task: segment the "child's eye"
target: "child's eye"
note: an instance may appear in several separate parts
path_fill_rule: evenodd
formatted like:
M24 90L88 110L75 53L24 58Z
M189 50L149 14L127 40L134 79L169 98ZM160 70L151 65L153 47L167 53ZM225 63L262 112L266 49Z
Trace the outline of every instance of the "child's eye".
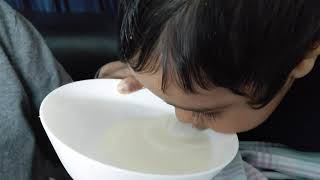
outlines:
M208 118L211 120L212 118L214 120L218 114L217 112L199 112L197 113L199 117L203 117Z
M208 128L208 123L209 125L210 121L212 121L216 120L217 116L221 113L219 112L194 112L192 113L193 117L193 126L199 129L204 129Z
M194 127L198 128L199 129L204 129L208 128L208 125L210 121L212 121L216 120L217 115L221 114L219 113L221 112L193 112L193 123Z

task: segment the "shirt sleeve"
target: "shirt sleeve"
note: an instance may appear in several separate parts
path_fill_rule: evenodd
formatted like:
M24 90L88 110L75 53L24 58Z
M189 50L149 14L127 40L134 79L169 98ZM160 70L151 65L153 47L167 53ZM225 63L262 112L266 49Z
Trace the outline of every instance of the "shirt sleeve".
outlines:
M61 169L59 163L51 145L41 125L38 115L40 104L45 96L54 89L71 81L70 77L52 55L44 40L31 24L2 0L0 0L0 101L0 179L22 179L29 180L43 179L56 169ZM38 178L33 177L33 171ZM37 162L36 167L33 163ZM57 173L51 173L56 176ZM65 178L56 178L60 180Z
M27 90L29 96L31 97L36 108L39 109L41 103L44 97L50 92L56 88L72 81L70 77L63 68L56 60L49 49L44 40L37 30L31 25L31 23L18 13L13 10L6 10L10 15L6 15L3 20L7 30L6 41L4 45L11 57L11 63L19 74L24 86ZM11 9L7 4L1 6L4 6ZM0 14L2 19L4 15Z

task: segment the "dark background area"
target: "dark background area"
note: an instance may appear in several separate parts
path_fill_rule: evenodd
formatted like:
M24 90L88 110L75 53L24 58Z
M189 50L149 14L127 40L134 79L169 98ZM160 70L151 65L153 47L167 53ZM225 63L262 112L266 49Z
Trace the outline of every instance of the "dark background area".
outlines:
M118 31L117 14L116 10L117 5L116 0L6 0L9 4L17 10L30 21L38 30L42 35L56 58L65 68L67 72L71 75L74 80L80 80L93 78L96 71L103 65L118 58Z
M114 14L116 13L116 0L4 0L7 2L16 9L21 10L25 10L37 12L43 12L50 13L54 12L65 13L86 13L90 12L94 13L107 12Z

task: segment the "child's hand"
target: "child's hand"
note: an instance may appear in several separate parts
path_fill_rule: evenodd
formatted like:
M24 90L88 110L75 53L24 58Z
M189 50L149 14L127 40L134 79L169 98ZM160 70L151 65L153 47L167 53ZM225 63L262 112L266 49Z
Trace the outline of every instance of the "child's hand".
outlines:
M122 79L118 86L118 89L120 93L126 94L131 93L135 91L139 90L143 88L143 85L137 80L135 78L131 73L130 70L126 64L122 63L119 61L114 61L116 62L112 62L105 65L101 68L98 77L101 78L107 78L118 79Z

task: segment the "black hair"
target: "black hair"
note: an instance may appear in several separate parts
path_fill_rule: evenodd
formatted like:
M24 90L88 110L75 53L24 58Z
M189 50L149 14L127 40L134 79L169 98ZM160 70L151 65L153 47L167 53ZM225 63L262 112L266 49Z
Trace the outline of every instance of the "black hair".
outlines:
M161 66L163 71L162 87L165 91L168 76L173 72L179 85L187 93L195 93L195 84L204 89L209 89L213 87L224 87L239 95L246 96L251 99L251 104L263 107L273 98L284 85L290 73L303 59L314 43L320 40L320 0L120 0L119 7L121 29L120 33L122 61L130 64L133 69L138 72L154 72Z

